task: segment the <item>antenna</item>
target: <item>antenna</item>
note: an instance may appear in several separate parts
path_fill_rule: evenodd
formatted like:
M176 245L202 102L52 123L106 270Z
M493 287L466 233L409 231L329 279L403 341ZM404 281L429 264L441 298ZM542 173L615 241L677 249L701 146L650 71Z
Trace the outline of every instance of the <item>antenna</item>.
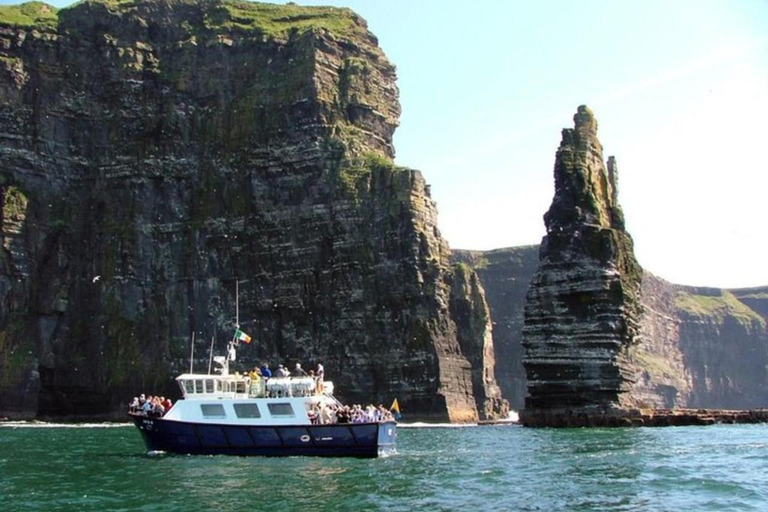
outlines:
M194 351L195 333L193 329L191 340L191 344L190 363L190 368L189 373L193 373L193 365Z
M212 336L209 359L208 372L209 376L211 373L211 369L213 357L214 340L215 338L212 334Z

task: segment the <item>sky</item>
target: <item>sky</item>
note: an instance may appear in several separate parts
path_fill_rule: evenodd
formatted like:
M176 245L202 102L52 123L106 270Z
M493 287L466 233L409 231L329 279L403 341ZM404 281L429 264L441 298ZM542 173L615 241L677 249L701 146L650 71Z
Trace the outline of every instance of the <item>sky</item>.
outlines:
M595 112L605 156L615 155L619 170L619 197L640 265L653 274L678 284L737 288L768 285L768 31L768 0L546 0L534 2L504 0L296 0L296 4L348 6L364 17L397 71L402 113L395 139L396 163L422 171L438 205L438 227L452 248L482 250L539 243L545 232L543 217L554 195L553 166L562 128L573 127L572 117L579 105L586 104ZM59 7L71 2L51 2Z

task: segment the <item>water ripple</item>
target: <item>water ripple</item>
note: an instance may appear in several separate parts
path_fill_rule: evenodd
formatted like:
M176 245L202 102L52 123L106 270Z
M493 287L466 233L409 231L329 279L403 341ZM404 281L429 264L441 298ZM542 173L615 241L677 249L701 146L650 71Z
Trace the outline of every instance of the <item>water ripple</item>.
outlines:
M0 494L3 498L3 510L145 511L154 510L321 510L451 511L455 510L592 511L764 510L768 499L768 427L762 425L669 428L532 430L509 426L444 429L417 428L400 430L396 456L372 460L349 459L204 457L147 454L135 429L66 426L22 427L0 429Z

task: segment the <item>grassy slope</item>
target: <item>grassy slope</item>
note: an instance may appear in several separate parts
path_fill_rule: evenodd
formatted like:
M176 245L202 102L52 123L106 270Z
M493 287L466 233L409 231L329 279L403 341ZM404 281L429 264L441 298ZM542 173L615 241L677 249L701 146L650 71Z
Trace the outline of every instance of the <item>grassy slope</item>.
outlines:
M52 27L56 25L58 20L58 9L42 2L29 2L18 5L6 5L0 6L0 23L13 26L24 27Z
M205 4L209 14L206 18L206 28L212 29L256 31L270 37L278 37L286 35L292 30L326 29L336 35L350 37L367 33L366 25L349 8L313 7L293 5L278 5L232 0L221 0L217 2ZM59 10L54 7L41 2L29 2L18 5L0 6L0 24L29 28L36 27L56 27ZM112 10L123 12L133 12L143 3L150 3L154 0L84 0L65 9L74 9L86 2L105 4ZM196 4L198 0L175 0L175 4Z
M680 309L694 316L703 317L709 316L720 322L724 320L726 316L730 316L744 323L755 322L765 326L765 320L758 314L746 305L737 299L731 292L723 290L720 295L711 296L709 295L699 295L683 291L679 292L676 298L675 305Z

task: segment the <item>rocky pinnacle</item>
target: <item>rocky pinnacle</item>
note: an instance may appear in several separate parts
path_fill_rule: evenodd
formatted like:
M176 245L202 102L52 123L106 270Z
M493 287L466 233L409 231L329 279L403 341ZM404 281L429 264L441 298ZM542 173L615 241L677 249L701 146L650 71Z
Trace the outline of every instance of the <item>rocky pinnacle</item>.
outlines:
M540 248L539 267L532 281L527 295L523 333L524 361L528 382L528 393L523 421L538 424L557 424L562 415L575 412L599 414L632 406L627 392L634 380L634 369L628 358L628 350L637 340L637 327L641 308L639 298L642 270L634 257L632 239L625 229L622 210L617 201L617 166L613 156L604 164L602 147L597 137L597 121L587 106L580 106L574 117L575 128L563 130L554 168L555 194L551 207L544 217L547 231Z

